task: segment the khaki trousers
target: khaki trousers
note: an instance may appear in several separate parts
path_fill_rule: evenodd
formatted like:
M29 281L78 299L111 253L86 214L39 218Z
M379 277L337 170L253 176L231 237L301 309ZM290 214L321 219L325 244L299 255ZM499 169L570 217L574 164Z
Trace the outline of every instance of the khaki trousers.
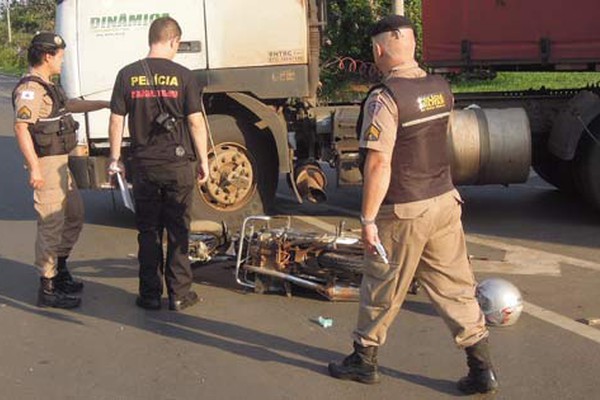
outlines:
M84 217L82 199L68 168L68 155L39 157L40 166L44 180L44 186L40 189L34 190L34 207L38 215L37 226L37 234L35 248L35 265L42 277L51 278L56 275L56 257L67 257L78 238L83 225Z
M449 328L457 345L464 348L474 344L488 335L484 317L475 298L475 281L467 255L465 239L461 221L461 197L455 189L445 194L426 200L406 204L382 205L377 221L380 239L387 253L390 264L383 263L377 255L365 254L365 267L360 293L360 301L357 327L354 333L354 340L364 346L380 346L385 342L387 330L400 310L413 277L418 278L437 311Z

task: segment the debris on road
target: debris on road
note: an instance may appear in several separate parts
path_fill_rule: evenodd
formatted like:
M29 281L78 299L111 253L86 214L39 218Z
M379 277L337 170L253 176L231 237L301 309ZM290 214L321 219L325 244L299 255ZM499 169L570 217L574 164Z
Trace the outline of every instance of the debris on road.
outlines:
M319 316L316 321L324 328L328 328L332 326L333 326L333 320L334 319L321 316Z
M579 322L589 326L596 326L600 325L600 318L584 318L576 320Z

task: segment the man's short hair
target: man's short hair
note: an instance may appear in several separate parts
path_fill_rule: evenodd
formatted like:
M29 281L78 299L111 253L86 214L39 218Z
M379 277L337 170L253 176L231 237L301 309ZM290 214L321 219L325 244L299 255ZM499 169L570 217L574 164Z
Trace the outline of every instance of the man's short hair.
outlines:
M176 20L170 17L161 17L154 20L150 26L148 40L149 38L149 45L168 41L177 38L181 38L182 34L182 31L180 26Z

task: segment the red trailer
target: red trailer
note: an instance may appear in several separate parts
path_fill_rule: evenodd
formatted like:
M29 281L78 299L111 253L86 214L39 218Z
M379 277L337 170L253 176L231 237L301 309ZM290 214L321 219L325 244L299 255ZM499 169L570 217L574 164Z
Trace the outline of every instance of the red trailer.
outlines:
M600 2L596 0L509 0L427 0L422 2L423 18L423 60L429 66L436 68L445 67L492 66L496 69L513 68L600 70Z
M423 39L423 62L436 72L453 72L457 70L593 70L600 71L600 1L595 0L423 0L422 5ZM533 90L511 92L457 94L456 98L458 107L475 103L486 109L521 108L525 110L531 129L532 166L539 175L562 190L577 194L600 209L600 86L559 90ZM507 136L503 140L510 144L512 139Z

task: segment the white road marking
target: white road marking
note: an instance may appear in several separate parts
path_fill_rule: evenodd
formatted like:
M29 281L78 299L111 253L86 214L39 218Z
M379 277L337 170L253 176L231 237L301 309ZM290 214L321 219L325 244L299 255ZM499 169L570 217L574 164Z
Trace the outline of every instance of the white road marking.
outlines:
M554 312L528 302L524 302L524 312L546 322L596 342L596 343L600 343L600 330L580 323Z
M503 243L503 242L478 235L466 235L468 242L487 246L506 251L506 261L516 265L521 264L526 268L530 268L534 265L538 265L540 269L549 271L556 269L560 276L560 264L562 263L571 265L596 271L600 271L600 264L598 263L562 255L520 246Z
M524 312L543 321L598 343L600 343L600 330L577 322L572 319L528 302L524 302ZM501 248L509 253L514 253L516 258L517 255L522 255L524 250L532 252L537 256L548 257L554 257L566 263L596 270L600 270L598 264L568 257L540 251L535 251L523 247L506 244L493 240L476 237L475 239L477 243L493 247ZM329 232L334 232L336 227L317 218L309 216L294 216L293 218ZM535 260L535 257L530 258Z
M507 258L515 258L515 260L511 262L507 261L471 259L472 268L475 272L486 273L520 275L539 275L556 277L561 276L560 264L551 261L545 262L539 262L539 260L534 260L530 261L523 259L517 259L520 255L513 253L507 253ZM467 242L470 242L469 238L467 236Z

